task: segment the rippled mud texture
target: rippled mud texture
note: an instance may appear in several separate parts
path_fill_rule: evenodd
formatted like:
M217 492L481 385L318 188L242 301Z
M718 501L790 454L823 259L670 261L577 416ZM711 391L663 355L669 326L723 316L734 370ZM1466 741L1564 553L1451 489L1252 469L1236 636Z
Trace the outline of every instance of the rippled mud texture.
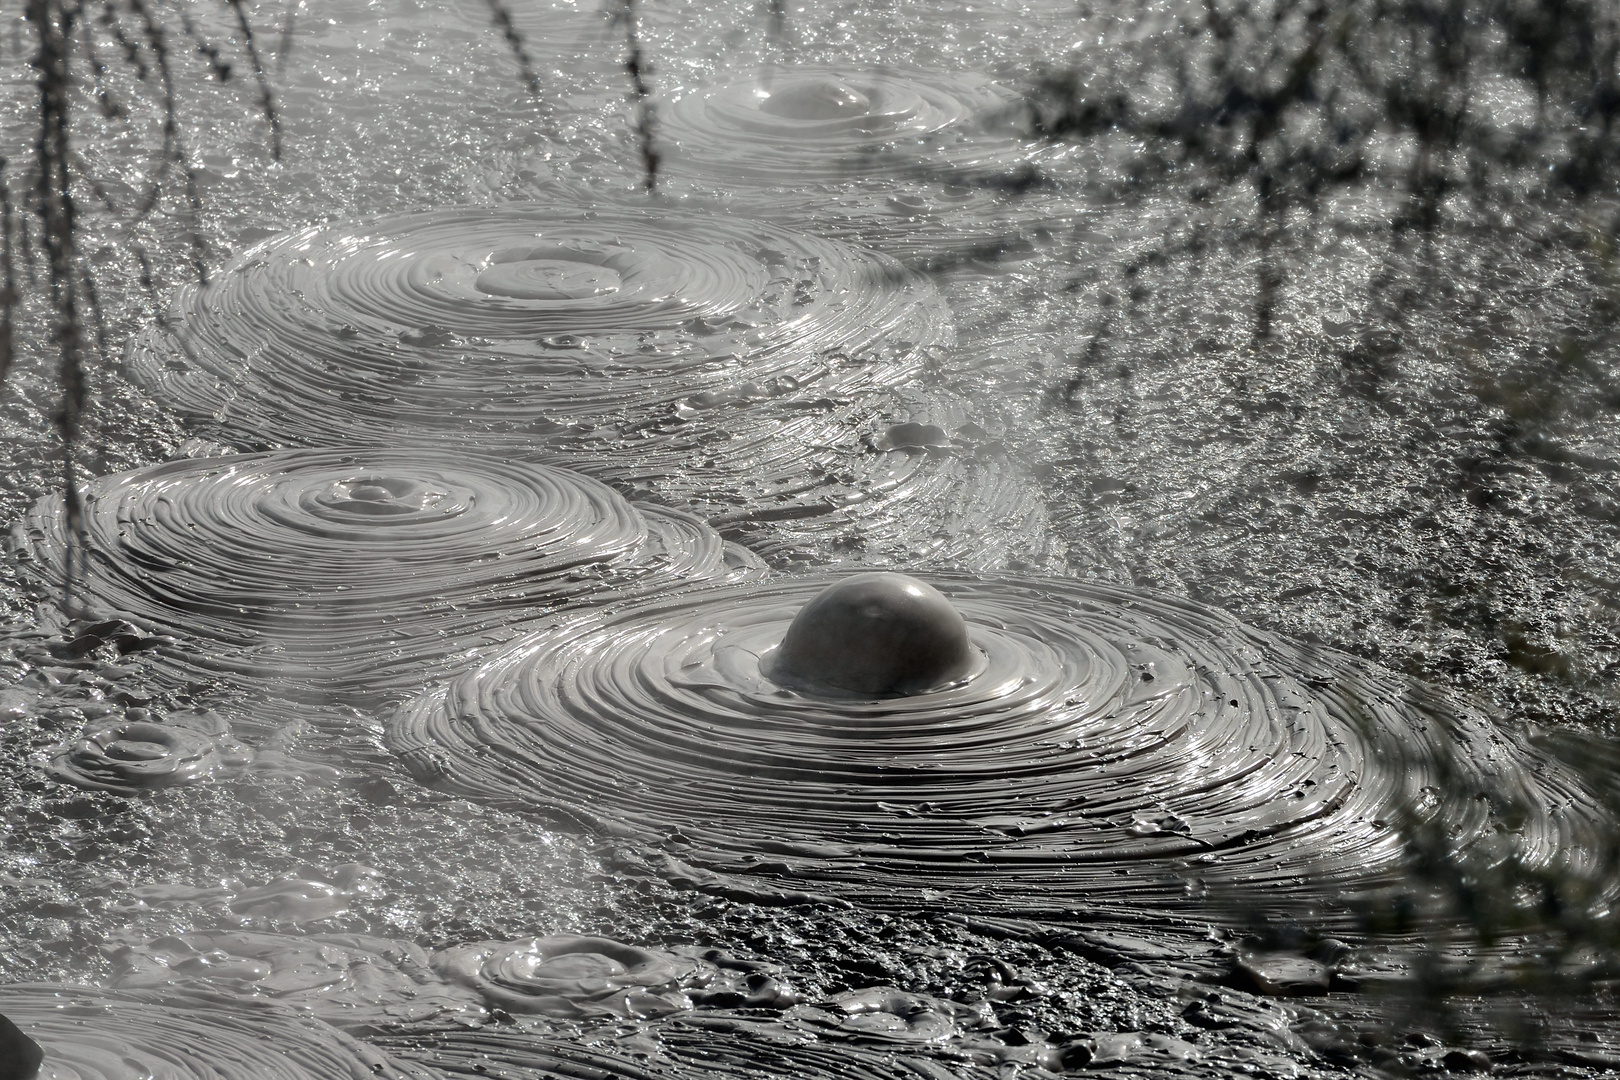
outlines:
M810 65L767 69L679 95L665 110L670 169L780 186L801 187L808 180L880 175L903 176L933 173L936 179L965 180L973 174L1028 165L1059 155L1062 149L1020 136L1017 126L1023 99L1014 91L976 73L908 70L902 68L846 69Z
M203 713L194 718L178 713L158 723L151 719L109 719L94 723L54 756L47 770L53 778L79 787L128 795L152 789L199 783L227 766L248 764L253 754L230 739L228 731L218 718Z
M884 987L841 994L817 1007L804 1007L779 1020L745 1014L704 1019L676 1018L652 1027L648 1037L596 1038L587 1046L543 1035L489 1030L473 1035L455 1032L389 1037L381 1041L393 1053L454 1075L557 1078L587 1076L618 1080L648 1080L652 1078L793 1076L821 1080L974 1080L1029 1071L1038 1076L1093 1068L1122 1077L1208 1077L1213 1070L1233 1069L1250 1074L1295 1076L1298 1069L1276 1050L1237 1050L1219 1045L1203 1046L1169 1035L1146 1032L1067 1033L1049 1041L1039 1032L995 1029L991 1011Z
M113 958L115 974L110 985L120 990L204 992L253 1000L268 1000L311 1013L323 1021L351 1031L365 1032L424 1022L480 1024L488 1017L480 995L434 977L427 952L412 942L356 935L302 936L245 931L213 931L173 936L118 949Z
M45 1050L39 1080L124 1080L154 1076L169 1080L398 1080L433 1080L433 1071L397 1061L323 1023L274 1006L219 999L152 996L46 984L0 986L0 1012Z
M1031 238L1074 218L1077 206L1045 189L1084 177L1067 162L1068 148L1030 139L1021 133L1023 98L1010 86L964 70L926 70L891 64L869 68L844 65L775 65L676 90L661 117L668 148L663 168L674 191L687 191L768 217L787 189L801 200L817 231L923 264L1029 253Z
M759 576L760 562L680 510L630 503L602 484L570 471L465 452L313 449L181 461L97 479L84 492L88 569L77 587L97 618L126 618L164 636L152 646L168 665L172 683L229 675L291 700L376 699L422 685L486 645L514 635L522 624L565 605L645 595L687 583ZM60 596L69 538L60 498L42 500L13 532L10 545L41 601ZM89 734L81 759L118 757L120 761L80 771L130 772L140 744L164 741L127 732ZM163 754L174 783L209 768L207 748L202 743ZM164 739L196 739L177 728Z
M1016 910L1122 904L1178 909L1212 894L1243 909L1349 924L1354 893L1400 880L1402 814L1440 823L1460 853L1496 837L1490 791L1531 808L1519 836L1533 865L1562 866L1601 846L1601 825L1571 778L1551 768L1535 774L1517 743L1469 708L1329 650L1315 650L1250 630L1212 610L1150 593L1050 579L930 578L965 616L976 658L972 676L931 693L866 700L789 692L762 673L798 611L835 578L719 588L580 618L528 638L397 715L389 742L415 774L448 790L534 812L554 822L659 843L685 863L884 906L949 900L955 909Z
M433 956L433 967L441 976L478 992L491 1005L514 1015L541 1014L560 1018L609 1017L640 1019L661 1016L691 1008L693 1003L681 987L697 984L702 966L688 958L631 946L605 938L567 936L503 942L479 942L443 950Z
M533 451L551 433L571 425L644 423L692 394L722 393L739 382L813 384L820 395L902 383L914 377L925 350L952 341L948 312L929 283L882 256L749 221L631 208L572 211L520 206L405 215L295 234L249 250L222 271L215 285L184 291L173 307L174 334L150 334L133 346L128 368L161 399L244 437L318 445L412 442L438 434L484 447Z
M779 1035L764 1026L731 1020L713 1034L701 1027L672 1027L660 1031L656 1051L650 1055L643 1047L582 1046L558 1039L515 1033L483 1032L472 1038L454 1032L384 1040L393 1053L453 1075L555 1078L590 1076L608 1080L651 1080L655 1078L792 1076L815 1080L944 1080L946 1076L970 1080L987 1080L998 1072L956 1060L948 1068L924 1056L901 1055L888 1048L876 1049L820 1044L803 1036Z
M561 460L621 487L647 492L663 501L694 508L725 534L778 565L845 561L898 566L939 565L972 569L1048 564L1062 550L1049 531L1041 491L1002 447L1007 425L992 405L926 386L903 387L850 397L820 394L815 387L742 383L722 393L697 394L678 402L668 419L630 434L596 431L558 435L552 442Z

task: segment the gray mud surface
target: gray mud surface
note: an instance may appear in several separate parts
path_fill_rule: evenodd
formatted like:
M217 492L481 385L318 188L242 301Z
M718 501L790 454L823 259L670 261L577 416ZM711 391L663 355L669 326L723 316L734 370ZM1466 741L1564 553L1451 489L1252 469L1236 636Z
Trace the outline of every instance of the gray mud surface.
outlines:
M181 119L202 171L206 263L249 297L232 315L254 320L255 267L286 256L284 235L508 205L725 222L704 241L803 234L818 257L893 268L889 277L847 279L764 242L723 285L758 309L717 355L767 358L760 372L712 368L679 395L635 369L628 384L657 391L488 425L491 442L411 436L432 392L364 406L350 431L323 383L353 348L431 379L446 347L500 352L501 334L445 345L426 324L385 342L369 326L289 330L319 410L277 392L205 404L229 379L176 395L158 312L183 327L191 290L183 206L129 229L86 215L113 356L98 370L87 469L112 506L154 469L201 474L241 456L396 443L414 454L497 450L510 470L574 467L618 491L618 522L657 520L719 595L876 565L954 580L1041 581L1109 602L1117 625L1190 612L1153 642L1189 695L1206 693L1197 656L1233 656L1270 722L1294 692L1335 719L1358 773L1334 829L1304 829L1298 858L1187 890L1216 836L1168 805L1197 778L1189 765L1153 798L1100 815L1084 875L1023 861L1003 876L969 844L920 884L911 839L942 835L914 817L830 786L828 821L793 814L791 792L725 789L727 766L694 772L735 830L664 791L649 799L555 756L489 782L476 737L429 752L399 733L457 687L456 656L512 668L501 603L460 593L412 638L304 638L302 667L229 636L230 612L200 607L210 573L238 602L288 579L250 528L226 527L188 551L185 529L146 566L105 564L89 617L63 616L51 569L62 552L51 361L35 311L0 412L0 517L15 527L0 574L0 1012L65 1056L87 1030L138 1055L194 1049L175 1074L273 1075L245 1033L272 1031L284 1076L726 1077L1299 1076L1458 1073L1579 1077L1620 1068L1620 1031L1605 982L1577 1000L1522 999L1503 976L1540 947L1533 935L1481 947L1437 917L1375 939L1360 916L1399 910L1400 827L1434 821L1487 863L1508 844L1578 878L1615 826L1586 767L1613 729L1620 648L1620 398L1603 313L1613 268L1579 223L1532 198L1457 226L1426 252L1391 251L1373 199L1298 229L1271 343L1252 344L1253 260L1240 201L1094 201L1079 152L1042 158L1067 185L1017 198L955 181L1037 152L976 112L1036 56L1107 48L1066 3L946 4L928 22L885 2L790 10L792 64L818 79L783 108L834 111L819 131L741 167L740 131L780 122L746 92L789 55L751 5L650 4L643 28L675 145L660 203L645 201L616 57L586 2L514 4L532 32L542 94L529 102L480 3L343 2L301 7L294 49L277 77L288 155L272 164L247 91L189 72ZM888 313L896 280L914 295L899 317L924 328L861 358L792 354L793 313L810 308L847 339L816 290L851 291ZM520 613L563 639L627 625L658 601L562 573L563 592ZM85 155L112 182L138 186L141 140L85 114ZM833 121L882 105L895 144L949 132L921 165L862 159L866 129ZM1471 987L1448 1026L1417 995L1427 940ZM1482 756L1450 771L1416 717L1476 733ZM588 386L597 362L629 366L641 343L556 344ZM28 88L14 51L3 100L6 140L29 138ZM1371 309L1367 282L1389 266L1410 284L1398 325ZM444 546L446 582L499 581L460 539ZM1369 701L1388 712L1396 753L1344 718ZM155 306L129 258L135 242L157 252ZM713 337L689 312L655 347ZM1036 775L1051 768L1035 740L1009 751ZM253 330L233 363L287 346ZM504 788L563 771L529 804ZM672 766L638 746L635 782ZM126 1076L111 1057L80 1061L81 1075ZM1270 744L1252 753L1261 777L1285 771ZM557 794L571 782L603 784L601 802ZM1259 811L1269 792L1252 785L1231 820ZM989 817L997 787L964 771ZM111 539L149 508L106 517ZM1195 625L1221 648L1187 654ZM1134 902L1127 862L1151 867ZM145 589L192 575L191 594ZM353 676L374 660L385 686ZM445 666L410 685L415 662ZM417 714L390 711L415 688Z

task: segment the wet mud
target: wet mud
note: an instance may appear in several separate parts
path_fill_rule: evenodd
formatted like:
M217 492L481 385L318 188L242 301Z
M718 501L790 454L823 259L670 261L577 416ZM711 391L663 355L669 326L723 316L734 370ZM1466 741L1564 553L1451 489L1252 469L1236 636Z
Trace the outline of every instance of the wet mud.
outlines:
M433 1071L390 1060L385 1053L292 1011L265 1004L255 1006L209 998L147 998L138 994L46 984L20 984L0 988L0 1011L26 1032L46 1052L39 1076L48 1080L117 1080L142 1075L186 1080L218 1077L233 1080L314 1080L381 1077L391 1080L432 1080Z
M132 277L106 294L117 335L138 330L123 373L99 375L109 453L90 467L88 564L73 616L52 611L68 544L52 459L31 441L54 409L42 353L30 344L3 419L15 530L0 578L0 762L0 1010L79 1075L652 1077L1335 1076L1388 1072L1598 1075L1618 1059L1607 991L1537 1019L1513 977L1544 942L1456 938L1407 893L1405 837L1438 836L1447 855L1581 880L1614 828L1593 792L1540 740L1408 672L1554 722L1590 715L1612 662L1612 423L1601 408L1532 415L1534 320L1488 310L1466 334L1414 310L1401 365L1356 337L1361 279L1378 254L1354 229L1330 240L1335 270L1286 289L1274 353L1247 351L1252 255L1222 228L1197 232L1183 204L1104 208L1092 198L1110 163L1034 148L1006 120L1026 59L1150 48L1161 20L1106 32L1065 3L837 4L773 30L750 4L645 4L639 26L662 96L663 195L643 203L612 29L590 3L517 4L545 100L526 99L481 4L332 4L300 26L281 103L298 159L271 166L251 122L188 134L200 161L214 279L153 307ZM976 664L962 680L914 697L862 700L784 689L760 666L831 568L918 570L967 614ZM1577 326L1568 252L1461 271L1560 326ZM1434 956L1476 990L1452 1031L1402 1005ZM110 266L137 240L185 240L183 216L158 216L138 234L96 232L89 257ZM1408 903L1416 923L1385 939L1364 934L1366 912ZM234 88L203 87L196 116L236 117ZM178 255L156 267L159 287L185 276Z
M1021 136L1022 96L979 74L882 67L868 70L796 65L782 70L767 69L738 80L689 91L670 102L665 119L671 172L744 177L762 187L801 186L806 180L893 175L952 180L964 184L976 175L1037 166L1046 158L1060 158L1063 148Z

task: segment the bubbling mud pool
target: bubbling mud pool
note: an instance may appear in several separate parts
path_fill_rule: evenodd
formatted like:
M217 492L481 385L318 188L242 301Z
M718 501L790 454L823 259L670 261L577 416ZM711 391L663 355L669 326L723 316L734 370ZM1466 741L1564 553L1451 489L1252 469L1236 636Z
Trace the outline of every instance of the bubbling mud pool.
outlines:
M440 432L493 449L530 450L552 430L582 421L645 421L695 393L722 392L737 382L811 384L823 395L903 383L914 377L925 350L952 342L948 312L929 283L882 256L761 224L658 209L563 210L520 206L407 215L300 233L249 250L222 273L218 284L184 292L175 305L176 333L147 335L131 351L128 368L161 399L227 429L308 445L416 442Z
M287 599L286 582L232 523L217 523L205 551L106 542L90 571L135 625L82 626L8 671L29 680L0 690L17 812L0 824L6 860L0 898L0 955L14 978L109 976L101 957L131 918L141 941L110 960L118 993L73 989L114 1036L164 1002L177 1043L229 1064L234 1044L173 1025L234 1015L297 1056L322 1028L285 1029L258 998L289 1004L443 1073L519 1077L792 1076L945 1078L1080 1067L1121 1076L1293 1075L1324 1066L1288 1038L1285 1009L1248 1019L1216 923L1234 907L1345 928L1341 899L1396 878L1407 814L1471 852L1502 828L1541 867L1597 844L1591 797L1469 708L1344 657L1244 629L1194 604L1031 577L939 580L970 615L984 668L933 695L868 703L781 691L753 661L809 596L792 583L675 597L597 589L619 556L543 579L602 611L572 614L447 692L500 706L453 715L425 700L394 729L417 775L515 814L412 788L384 760L343 749L344 784L295 759L296 724L244 747L230 729L297 716L328 695L373 705L430 682L530 623L525 585L455 615L412 585ZM254 168L208 159L229 244L344 213L357 221L262 244L175 305L173 336L154 332L129 357L140 382L229 447L434 444L434 460L464 463L468 446L574 468L679 505L782 567L827 562L990 571L1060 553L1042 497L1064 512L1062 486L1027 484L986 406L1033 384L1052 390L1087 345L1091 293L1025 309L1030 281L1058 296L1070 270L1045 242L1088 211L1072 188L1007 196L949 179L1018 177L1032 164L1063 186L1079 171L995 124L1006 94L984 89L1019 64L1002 19L1053 56L1083 31L1068 0L838 3L792 14L789 38L739 60L705 43L656 51L693 26L716 42L764 25L705 2L640 5L670 133L665 205L622 210L636 164L619 117L618 46L591 2L517 4L549 92L545 117L490 106L505 76L440 58L485 7L340 2L302 22L283 109L315 108L329 158L240 183ZM1233 396L1196 379L1232 359L1189 339L1160 353L1125 342L1119 396L1022 432L1040 464L1100 492L1160 489L1107 525L1131 537L1129 559L1071 564L1119 580L1153 576L1154 531L1213 506L1238 528L1258 521L1194 491L1242 492L1304 452L1223 448ZM1035 952L1046 919L1079 947L1051 958L1048 973L1102 980L1043 1013L1026 999L949 1001L953 951ZM928 363L952 325L937 294L886 259L694 207L702 202L944 269L964 337L955 378ZM798 958L834 989L797 1008L761 974L696 956L693 938ZM527 562L524 534L491 528L441 553L463 586ZM254 698L240 718L145 701L201 677ZM445 210L456 201L612 190L601 209ZM428 494L372 468L344 498L384 517ZM42 506L25 576L42 600L62 545L59 506ZM1338 545L1325 516L1345 503L1300 497L1302 544ZM1226 595L1272 618L1320 619L1322 608L1237 589ZM719 543L643 507L646 528L692 556ZM65 1013L17 999L8 1012L45 1040ZM1178 575L1193 589L1224 580L1199 540ZM578 844L604 860L534 864L529 847ZM1219 265L1196 289L1223 304L1248 293ZM534 815L611 835L599 846L535 829ZM1219 1056L1233 1026L1282 1056ZM1288 567L1356 607L1309 559ZM210 584L239 610L185 607ZM870 935L848 968L839 924ZM774 113L737 94L784 85ZM1344 414L1324 409L1300 429L1328 435ZM160 460L176 441L144 434L138 454ZM350 636L304 633L317 608ZM1527 808L1522 823L1468 791ZM127 1067L157 1072L135 1036ZM367 219L405 199L430 211ZM674 981L624 989L619 971ZM339 833L343 858L315 857ZM383 680L363 672L363 638Z
M80 587L94 617L130 620L158 636L172 683L227 676L290 700L375 700L413 688L559 606L658 593L678 583L759 577L759 560L680 510L630 502L599 482L566 470L470 453L429 450L299 450L180 461L97 479L83 492L88 560ZM11 550L45 599L54 596L63 578L70 536L59 499L45 499L12 531Z
M1282 917L1307 910L1322 921L1354 922L1345 905L1354 893L1399 880L1403 854L1400 814L1442 824L1459 852L1490 842L1499 826L1484 791L1532 808L1520 836L1531 864L1553 866L1600 841L1601 822L1581 809L1573 779L1553 771L1532 774L1514 741L1472 710L1341 655L1262 634L1206 608L1153 594L1051 578L931 578L966 618L975 659L968 675L926 693L872 698L791 691L764 674L794 615L837 577L717 588L561 621L400 711L388 740L417 776L447 790L535 813L551 821L652 843L705 870L761 877L879 906L949 900L957 909L1026 910L1036 895L1048 906L1128 904L1177 909L1210 894Z

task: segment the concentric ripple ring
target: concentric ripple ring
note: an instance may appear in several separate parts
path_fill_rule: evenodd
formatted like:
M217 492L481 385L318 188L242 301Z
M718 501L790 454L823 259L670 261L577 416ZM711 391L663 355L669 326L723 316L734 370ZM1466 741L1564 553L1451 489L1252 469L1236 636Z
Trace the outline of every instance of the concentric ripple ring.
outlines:
M95 726L56 755L48 770L56 778L85 788L128 794L149 789L186 785L205 780L221 766L214 736L185 727L144 721L118 721Z
M433 955L433 967L441 976L478 991L492 1004L515 1014L538 1013L562 1017L603 1016L656 1017L691 1007L691 1000L680 992L680 984L694 975L699 965L686 958L636 947L601 937L560 936L507 942L482 942L441 950Z
M1266 635L1189 601L1062 579L928 577L965 616L977 661L972 675L938 691L870 700L818 697L781 688L760 672L796 612L834 578L715 588L576 619L533 635L398 713L389 737L397 752L441 762L441 786L581 826L662 844L679 859L711 871L764 875L871 904L939 899L1000 910L1114 901L1175 907L1206 889L1238 890L1247 906L1331 905L1353 888L1394 881L1401 861L1400 815L1441 820L1461 849L1495 832L1484 791L1509 788L1531 812L1521 838L1533 863L1598 843L1602 825L1581 815L1570 778L1529 770L1509 737L1472 710L1347 657ZM1441 790L1448 769L1466 790Z
M83 494L89 557L84 594L101 607L189 642L176 657L187 670L250 678L290 697L383 693L395 687L418 687L474 649L514 635L523 621L575 601L649 594L680 584L760 574L759 562L683 512L631 503L597 481L566 470L468 453L391 450L310 450L177 461L91 481ZM59 499L38 503L11 537L24 569L46 595L59 588L69 536Z
M399 1062L323 1023L277 1006L231 998L142 995L42 984L0 986L0 1012L46 1052L39 1080L323 1080L433 1080L432 1070Z
M952 341L948 311L929 281L883 256L760 223L659 209L562 210L520 204L493 209L423 212L301 232L268 241L240 255L211 285L181 291L172 307L172 332L152 332L133 344L127 365L133 376L164 400L231 430L310 445L415 443L423 438L480 436L480 446L532 449L538 437L570 425L643 420L684 398L747 381L817 384L823 393L900 384L914 374L926 349Z
M807 180L928 174L943 178L980 174L1052 158L1058 149L1021 136L1013 125L1021 103L1020 95L979 74L900 69L848 69L810 66L764 70L746 78L703 87L677 98L665 112L665 132L672 144L671 170L780 185L802 186Z

